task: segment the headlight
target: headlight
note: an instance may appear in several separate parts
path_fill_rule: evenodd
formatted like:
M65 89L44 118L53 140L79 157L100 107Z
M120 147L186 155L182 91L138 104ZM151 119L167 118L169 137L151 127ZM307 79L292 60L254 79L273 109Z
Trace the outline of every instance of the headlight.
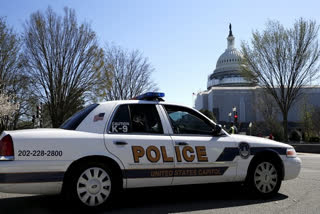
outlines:
M296 152L294 148L288 148L286 152L286 156L289 158L293 158L297 157L297 156Z

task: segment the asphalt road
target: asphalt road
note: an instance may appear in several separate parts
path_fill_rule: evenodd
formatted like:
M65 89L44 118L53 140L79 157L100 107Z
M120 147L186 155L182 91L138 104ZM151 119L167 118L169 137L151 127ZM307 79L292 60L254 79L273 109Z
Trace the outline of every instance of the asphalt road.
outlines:
M120 196L117 203L113 203L111 207L99 213L199 213L203 214L208 213L257 213L261 214L266 213L301 213L305 214L312 213L320 213L320 154L311 154L301 153L298 155L302 158L303 164L302 170L298 178L283 182L280 191L274 198L266 200L256 199L245 193L243 189L238 185L230 184L207 185L172 188L166 188L131 190L126 192ZM5 214L16 213L31 213L35 214L39 213L43 214L48 213L52 214L61 213L92 213L85 210L79 210L73 207L67 207L61 199L57 196L44 196L9 194L0 193L0 212Z

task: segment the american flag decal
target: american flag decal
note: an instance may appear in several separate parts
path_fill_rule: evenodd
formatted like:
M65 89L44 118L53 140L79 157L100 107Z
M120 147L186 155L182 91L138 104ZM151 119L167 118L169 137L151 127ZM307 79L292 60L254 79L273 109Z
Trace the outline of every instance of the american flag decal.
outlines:
M95 122L101 120L103 120L105 113L100 113L96 115L95 114L93 121Z

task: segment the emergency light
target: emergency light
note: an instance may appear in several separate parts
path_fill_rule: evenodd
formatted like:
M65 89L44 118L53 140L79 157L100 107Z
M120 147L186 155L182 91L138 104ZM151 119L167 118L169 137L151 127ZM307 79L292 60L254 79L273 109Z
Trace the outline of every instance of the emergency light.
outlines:
M139 95L136 97L132 99L137 100L143 100L158 101L165 101L161 98L165 96L165 93L161 92L147 92L147 93L140 95Z

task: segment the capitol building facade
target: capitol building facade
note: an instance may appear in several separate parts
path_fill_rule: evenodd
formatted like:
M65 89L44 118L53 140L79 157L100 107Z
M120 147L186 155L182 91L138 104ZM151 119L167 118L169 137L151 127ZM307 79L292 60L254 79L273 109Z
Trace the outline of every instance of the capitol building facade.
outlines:
M217 60L216 67L208 77L207 90L198 93L195 100L195 108L199 110L202 109L206 109L212 112L219 123L224 124L233 121L234 112L232 111L236 110L238 117L238 123L242 123L242 126L247 127L250 122L254 122L263 121L262 113L258 108L258 104L261 100L265 100L263 89L257 86L253 85L242 76L240 72L241 68L242 55L235 47L235 42L230 23L229 30L229 34L227 38L227 48ZM320 86L306 86L302 88L302 95L294 104L289 111L288 120L289 124L297 124L295 126L301 122L302 114L302 107L307 105L310 106L320 106ZM279 110L277 117L282 122L282 117Z

